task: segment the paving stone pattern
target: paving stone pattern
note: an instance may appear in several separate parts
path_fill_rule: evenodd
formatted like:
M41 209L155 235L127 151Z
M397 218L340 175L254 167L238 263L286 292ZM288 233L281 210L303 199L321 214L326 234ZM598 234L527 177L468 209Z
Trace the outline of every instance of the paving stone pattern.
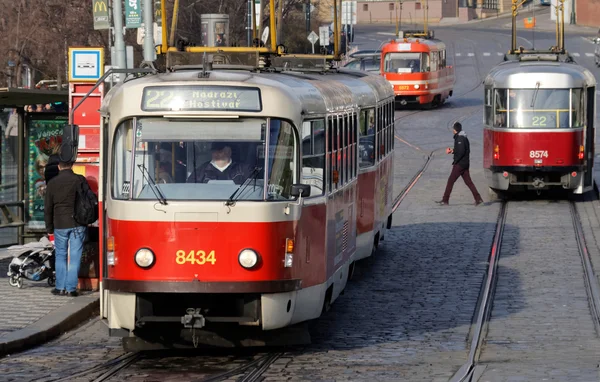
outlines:
M52 311L68 303L72 298L65 296L54 296L49 292L53 289L48 284L46 280L39 282L34 282L23 279L23 289L10 286L7 274L8 266L12 258L0 259L0 341L5 334L23 328L37 321Z
M508 207L507 224L505 229L498 271L498 280L489 329L480 362L488 365L481 381L527 380L545 380L592 381L597 380L600 345L591 315L584 280L584 275L567 202L545 201L511 202Z

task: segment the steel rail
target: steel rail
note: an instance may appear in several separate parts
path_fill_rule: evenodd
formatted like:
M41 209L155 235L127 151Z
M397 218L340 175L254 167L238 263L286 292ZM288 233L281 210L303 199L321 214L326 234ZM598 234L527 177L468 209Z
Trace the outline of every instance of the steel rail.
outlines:
M450 380L452 382L457 382L470 381L474 373L481 351L481 346L484 338L484 334L487 330L497 278L497 272L502 243L503 234L506 220L507 210L507 203L503 201L499 213L495 233L489 258L487 274L480 293L480 303L478 307L470 349L467 362L456 372Z

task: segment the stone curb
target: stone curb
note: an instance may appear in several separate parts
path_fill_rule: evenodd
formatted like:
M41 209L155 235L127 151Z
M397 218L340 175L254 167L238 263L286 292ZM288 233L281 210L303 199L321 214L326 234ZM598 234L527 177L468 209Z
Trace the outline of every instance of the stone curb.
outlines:
M24 328L6 335L0 338L0 357L25 350L34 346L42 344L73 328L91 316L94 311L99 307L99 295L97 292L90 295L84 295L73 298L71 302L49 313L36 322Z

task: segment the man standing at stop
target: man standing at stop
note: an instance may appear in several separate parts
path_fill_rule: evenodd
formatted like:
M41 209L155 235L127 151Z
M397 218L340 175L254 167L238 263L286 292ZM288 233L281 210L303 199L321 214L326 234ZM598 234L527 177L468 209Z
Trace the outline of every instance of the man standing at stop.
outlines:
M449 205L449 198L454 184L459 177L462 177L465 183L472 193L475 200L475 207L484 202L481 197L471 179L469 171L470 163L470 144L468 139L466 133L462 131L462 126L459 122L455 122L453 127L454 137L454 149L449 148L445 149L447 154L453 154L453 165L442 200L437 202L440 205Z

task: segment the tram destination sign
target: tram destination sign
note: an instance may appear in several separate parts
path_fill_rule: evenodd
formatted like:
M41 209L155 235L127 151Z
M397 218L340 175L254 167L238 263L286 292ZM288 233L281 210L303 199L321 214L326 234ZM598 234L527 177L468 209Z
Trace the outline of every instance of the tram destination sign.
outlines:
M141 109L144 111L235 111L258 112L262 111L262 106L259 88L220 86L192 85L186 85L184 86L150 86L145 88L143 93Z

